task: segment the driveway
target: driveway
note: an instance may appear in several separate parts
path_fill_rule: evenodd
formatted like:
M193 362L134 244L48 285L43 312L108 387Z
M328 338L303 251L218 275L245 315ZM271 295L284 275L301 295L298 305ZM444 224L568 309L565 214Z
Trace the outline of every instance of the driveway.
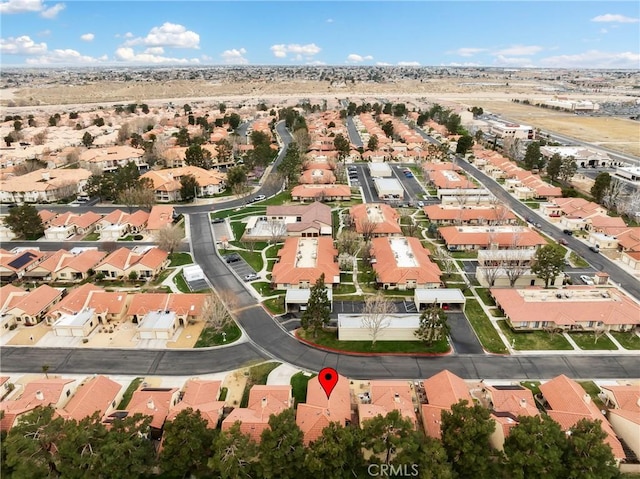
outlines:
M448 323L450 327L450 337L455 354L483 354L484 351L476 335L463 312L455 312L449 311L447 313Z

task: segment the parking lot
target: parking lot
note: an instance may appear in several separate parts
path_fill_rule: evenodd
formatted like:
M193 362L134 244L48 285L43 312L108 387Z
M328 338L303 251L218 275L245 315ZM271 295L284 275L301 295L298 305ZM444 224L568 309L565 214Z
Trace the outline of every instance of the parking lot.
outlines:
M245 276L257 273L239 254L231 251L225 254L221 255L223 260L226 262L228 257L236 255L239 257L239 260L231 262L227 262L228 268L236 273L240 279L244 281Z

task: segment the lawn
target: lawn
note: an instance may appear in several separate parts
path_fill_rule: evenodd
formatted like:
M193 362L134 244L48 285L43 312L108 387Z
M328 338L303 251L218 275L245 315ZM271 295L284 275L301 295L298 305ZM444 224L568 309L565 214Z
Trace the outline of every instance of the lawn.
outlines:
M521 202L525 205L532 209L539 209L540 202Z
M625 349L636 350L640 349L640 337L633 332L625 332L627 333L619 332L609 332Z
M572 350L572 347L563 335L559 334L553 334L543 331L521 332L514 332L509 326L505 320L498 320L497 322L502 331L512 344L514 349L519 350Z
M507 349L501 339L491 322L484 312L480 305L476 299L468 299L465 308L465 314L476 333L485 350L494 353L507 353Z
M83 238L83 241L98 241L100 237L100 233L98 232L94 232L90 233Z
M131 399L133 394L138 388L143 381L143 378L139 377L132 380L132 381L125 391L119 404L118 405L117 410L122 410L126 409Z
M160 273L152 283L153 284L157 285L162 283L172 272L173 271L169 270L166 269L160 272Z
M291 202L291 195L290 191L284 191L278 194L273 197L259 203L261 205L281 205L287 202Z
M272 245L265 250L265 254L266 258L271 259L277 259L278 257L278 251L283 247L283 243Z
M333 293L338 295L342 294L346 294L355 293L356 289L355 285L351 284L339 283L341 284L336 285L333 291Z
M352 283L353 281L353 275L350 273L340 273L340 282L343 283L347 282Z
M263 301L263 305L274 315L285 314L284 295L269 299Z
M296 406L300 403L306 402L307 391L307 387L308 381L312 378L316 376L316 374L310 374L303 372L299 372L291 377L290 383L292 387L292 394L295 401Z
M276 362L268 362L250 368L246 374L247 376L247 380L240 405L240 407L246 408L248 406L249 394L251 387L255 385L266 385L268 374L282 363Z
M595 334L592 332L574 332L569 335L582 350L617 350L617 348L613 342L605 335L600 336L595 342Z
M174 267L191 264L193 263L190 253L176 252L169 255L170 261L169 267Z
M580 385L585 391L588 395L589 394L593 401L601 410L605 408L604 404L597 394L601 392L601 389L592 381L577 381Z
M182 271L174 276L173 281L176 286L180 292L185 293L190 293L191 291L185 280Z
M194 347L197 348L201 348L233 343L241 337L241 330L232 319L221 331L211 328L205 327L202 331ZM226 335L226 339L222 336L223 331Z
M230 222L235 242L236 241L240 241L243 235L246 228L246 223L238 221L234 221Z
M541 391L540 391L539 387L541 383L538 381L524 381L520 383L520 385L530 390L534 396L538 394L540 394Z
M261 296L267 297L277 295L281 295L285 294L285 290L276 290L272 289L271 284L267 282L261 281L263 282L254 282L250 284L259 292Z
M263 260L260 252L252 252L239 250L238 253L255 271L261 271L263 267Z
M490 292L488 288L476 288L476 292L480 298L481 298L485 305L490 306L496 306L495 300L491 296Z
M314 339L312 334L303 330L299 330L300 337L307 340L322 346L345 351L363 353L444 353L450 351L450 347L446 339L439 341L428 347L422 341L377 341L373 349L371 341L339 341L337 338L337 332L331 331L322 331L318 332L318 337Z
M572 251L569 256L569 260L575 267L584 268L589 267L589 263Z
M453 258L464 259L477 259L477 251L453 251L449 253Z

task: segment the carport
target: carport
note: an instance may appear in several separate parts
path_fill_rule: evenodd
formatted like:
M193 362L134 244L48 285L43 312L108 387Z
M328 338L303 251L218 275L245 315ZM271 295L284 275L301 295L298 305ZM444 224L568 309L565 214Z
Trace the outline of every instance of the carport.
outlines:
M414 302L418 311L435 303L441 307L445 304L459 304L464 305L466 302L466 298L460 289L439 288L437 289L416 289L414 295Z
M305 310L310 297L310 289L290 289L286 291L285 300L285 312L296 311L303 311ZM333 310L332 290L327 288L327 295L331 306L331 310Z
M191 265L183 267L182 272L184 278L191 291L199 291L204 289L208 289L209 286L206 279L203 271L199 265Z

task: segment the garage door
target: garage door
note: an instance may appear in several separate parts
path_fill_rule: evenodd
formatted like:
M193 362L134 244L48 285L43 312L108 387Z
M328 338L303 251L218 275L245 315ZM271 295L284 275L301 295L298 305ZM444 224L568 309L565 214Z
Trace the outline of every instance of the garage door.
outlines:
M155 339L155 336L153 332L143 331L142 330L139 334L140 339Z

